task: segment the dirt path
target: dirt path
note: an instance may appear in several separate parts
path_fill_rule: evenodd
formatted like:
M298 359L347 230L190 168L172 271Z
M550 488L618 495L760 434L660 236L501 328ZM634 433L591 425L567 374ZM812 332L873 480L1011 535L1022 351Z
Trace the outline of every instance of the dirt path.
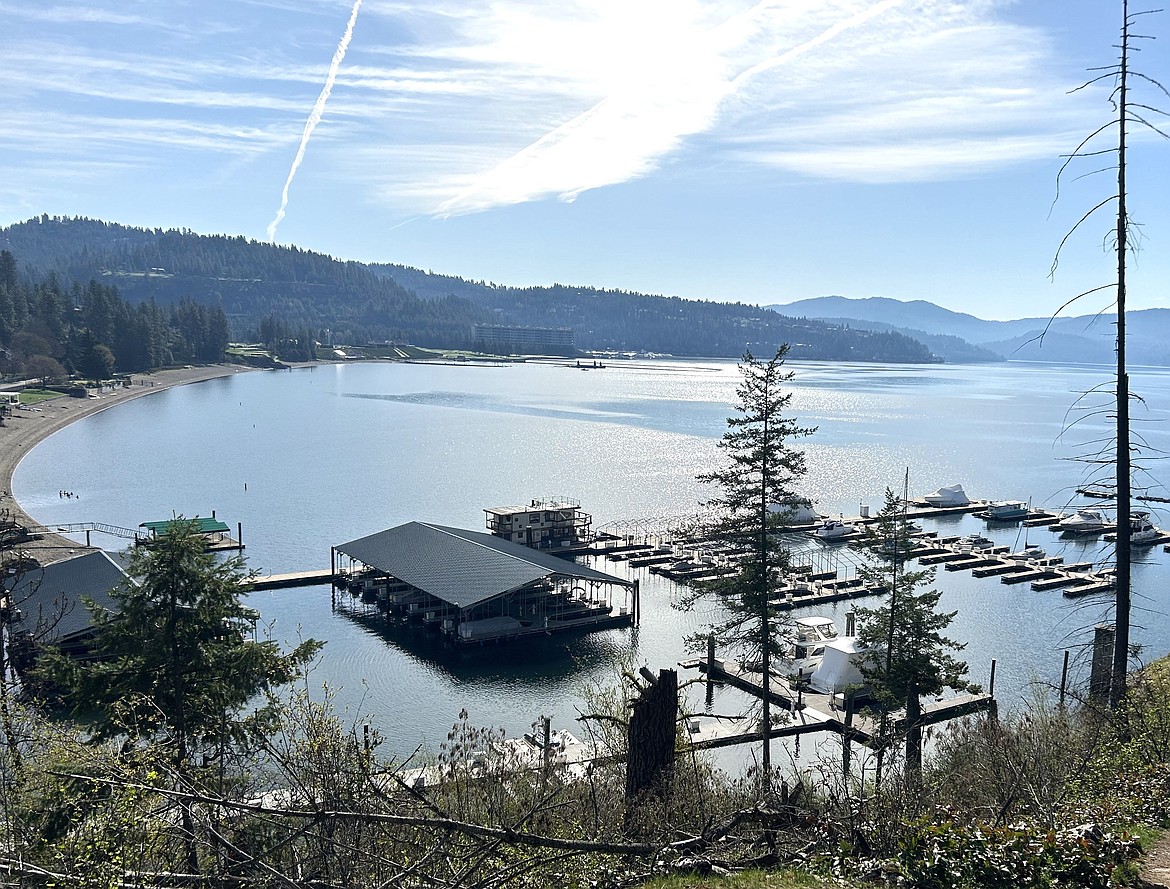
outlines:
M1140 873L1142 884L1147 889L1167 889L1170 885L1170 831L1163 834L1142 858Z
M33 447L53 433L81 418L132 399L164 391L174 386L206 381L252 370L248 367L232 365L213 365L162 371L145 375L134 375L131 387L108 390L96 398L78 398L63 396L36 404L37 410L18 409L0 425L0 518L13 520L22 525L31 527L39 524L24 512L11 495L13 474L18 464ZM44 539L21 544L20 548L45 564L67 556L70 551L84 548L79 544L51 533L44 535Z

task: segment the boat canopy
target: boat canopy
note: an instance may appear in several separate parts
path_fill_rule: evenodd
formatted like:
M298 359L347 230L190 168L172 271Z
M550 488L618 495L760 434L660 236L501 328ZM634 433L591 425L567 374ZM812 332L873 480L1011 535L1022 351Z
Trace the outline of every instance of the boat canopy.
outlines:
M864 646L856 637L845 637L826 643L821 664L810 678L810 684L814 690L827 694L837 694L851 687L859 687L866 684L859 666L868 655Z

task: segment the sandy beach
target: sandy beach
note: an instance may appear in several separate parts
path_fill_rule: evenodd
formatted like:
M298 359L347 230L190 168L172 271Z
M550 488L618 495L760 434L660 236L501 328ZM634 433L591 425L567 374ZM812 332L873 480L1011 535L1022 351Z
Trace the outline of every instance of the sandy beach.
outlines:
M129 400L161 392L175 386L195 383L254 370L248 366L224 364L183 368L133 376L130 387L107 389L99 397L81 398L65 396L38 403L35 410L18 409L0 425L0 518L11 520L37 531L39 524L24 511L11 495L13 474L20 461L35 445L72 422ZM42 531L43 539L21 544L19 548L46 564L64 557L72 551L84 549L82 544Z

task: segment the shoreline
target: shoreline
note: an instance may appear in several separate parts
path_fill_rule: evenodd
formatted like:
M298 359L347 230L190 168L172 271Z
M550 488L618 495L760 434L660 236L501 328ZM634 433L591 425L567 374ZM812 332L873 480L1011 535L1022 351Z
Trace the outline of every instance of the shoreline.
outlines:
M218 364L158 371L154 373L132 375L131 387L119 387L93 398L78 398L65 395L38 404L39 411L17 409L0 427L0 513L5 518L36 531L43 527L21 507L12 494L12 481L17 466L34 447L56 432L79 420L128 401L165 391L173 387L227 377L258 369L244 365ZM12 551L30 555L45 564L62 559L76 550L86 550L85 545L48 531L41 530L42 538L13 546Z

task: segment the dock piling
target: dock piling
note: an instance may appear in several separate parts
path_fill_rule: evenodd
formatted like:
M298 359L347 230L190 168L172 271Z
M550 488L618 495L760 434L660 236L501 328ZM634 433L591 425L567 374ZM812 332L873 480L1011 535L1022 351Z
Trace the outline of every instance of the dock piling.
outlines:
M1068 671L1070 655L1070 652L1067 648L1064 652L1059 697L1059 705L1062 712L1065 707Z
M1110 691L1112 675L1112 661L1116 631L1115 625L1103 623L1095 626L1089 690L1091 702L1100 703L1108 697Z

